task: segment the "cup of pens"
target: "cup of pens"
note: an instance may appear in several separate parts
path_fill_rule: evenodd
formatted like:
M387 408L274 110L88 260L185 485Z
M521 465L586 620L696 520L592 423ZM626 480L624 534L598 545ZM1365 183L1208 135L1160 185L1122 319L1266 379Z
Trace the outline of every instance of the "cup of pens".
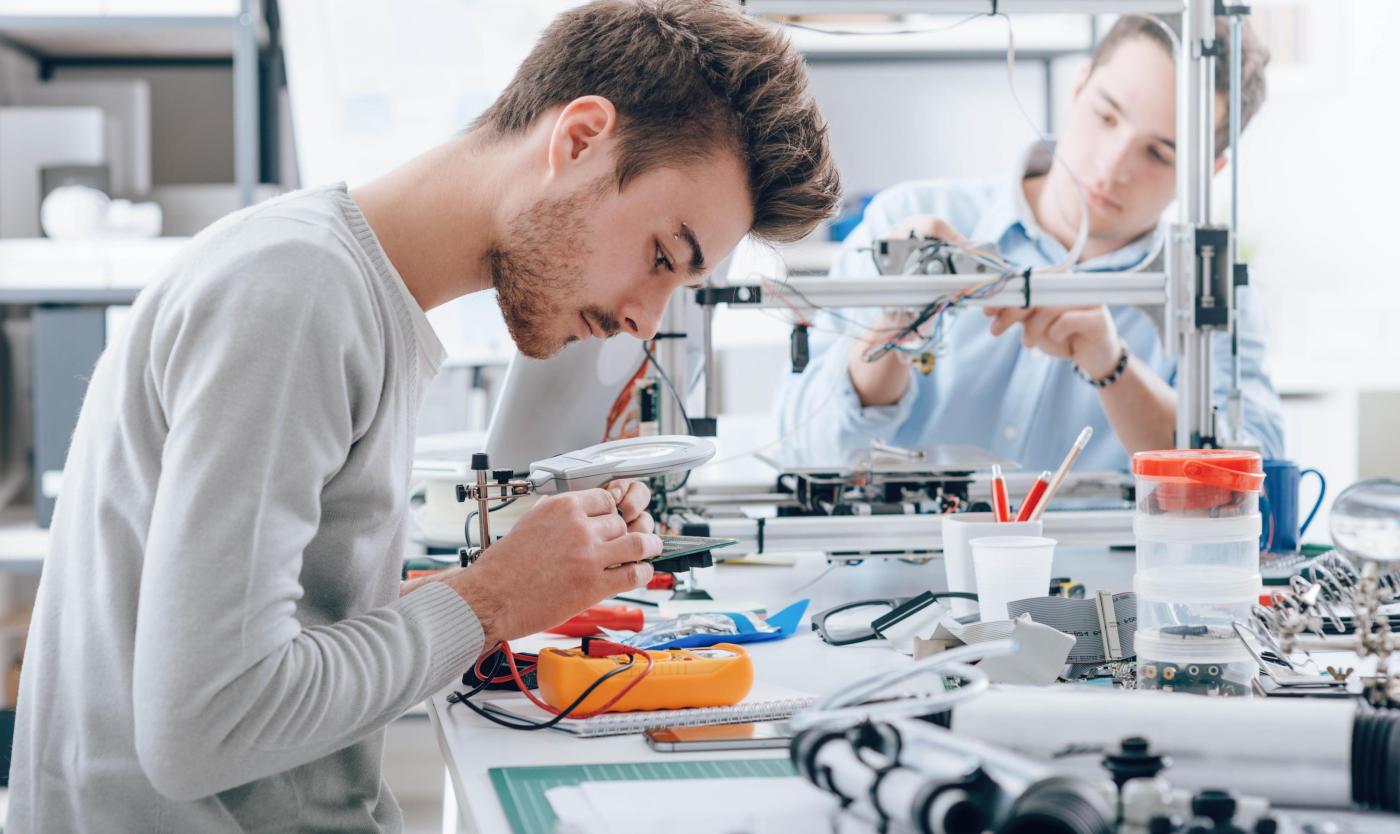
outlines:
M1042 521L999 522L994 512L970 512L946 515L942 522L943 551L948 590L978 593L978 586L970 544L973 539L994 536L1018 536L1039 537L1042 533ZM954 616L964 616L979 612L978 602L953 597L947 601Z
M1035 480L1018 506L1013 508L1010 503L1005 479L999 465L992 466L991 494L993 510L989 512L952 514L944 517L942 524L943 551L948 591L979 592L970 541L976 538L994 536L1041 537L1043 530L1041 517L1079 455L1092 437L1092 427L1084 427L1056 472L1043 471ZM960 617L979 612L979 604L970 600L951 599L952 614Z

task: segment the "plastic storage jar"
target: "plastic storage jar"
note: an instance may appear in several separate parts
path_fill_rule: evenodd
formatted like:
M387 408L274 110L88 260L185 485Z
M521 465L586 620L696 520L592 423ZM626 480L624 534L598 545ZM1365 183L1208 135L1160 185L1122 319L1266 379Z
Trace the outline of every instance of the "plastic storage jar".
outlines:
M1133 470L1136 480L1136 511L1134 521L1138 571L1172 568L1223 567L1251 574L1258 573L1261 521L1257 503L1264 479L1262 461L1258 453L1223 450L1167 450L1137 453L1133 458Z
M1232 633L1227 637L1204 626L1181 626L1151 634L1137 633L1134 644L1137 657L1137 688L1163 690L1213 696L1247 697L1253 694L1253 686L1259 672L1257 663L1243 643ZM1198 635L1191 632L1198 630L1206 633Z
M1234 628L1235 622L1246 623L1262 589L1261 576L1221 567L1203 567L1188 571L1161 568L1136 574L1134 584L1137 600L1137 629L1134 640L1139 688L1172 690L1212 695L1249 695L1258 672L1257 663Z

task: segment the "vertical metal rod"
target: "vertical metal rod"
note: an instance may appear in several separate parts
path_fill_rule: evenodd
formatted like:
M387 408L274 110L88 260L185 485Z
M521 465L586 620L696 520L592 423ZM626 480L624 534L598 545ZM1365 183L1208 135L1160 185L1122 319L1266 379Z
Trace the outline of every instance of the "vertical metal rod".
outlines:
M1181 208L1178 265L1179 307L1175 310L1184 348L1178 372L1178 446L1186 447L1200 446L1215 435L1211 375L1211 331L1198 326L1196 312L1204 286L1210 278L1196 256L1196 230L1210 223L1211 176L1214 153L1214 57L1208 53L1214 44L1214 0L1187 0L1183 13L1181 60L1178 64L1178 149L1187 148L1185 159L1178 155L1178 200Z
M489 472L483 469L476 472L476 482L478 489L478 519L481 549L483 550L491 545L491 537L489 523L489 516L490 510L487 490L489 483Z
M1044 76L1045 116L1045 135L1053 135L1055 131L1055 119L1054 100L1055 96L1054 73L1054 59L1048 56L1043 60Z
M1231 159L1231 235L1232 247L1236 246L1239 230L1238 212L1240 136L1242 116L1242 16L1237 13L1230 18L1230 78L1229 101L1229 139ZM1232 262L1238 260L1237 253L1232 251Z
M1242 126L1242 16L1237 9L1230 19L1229 139L1231 179L1230 206L1230 262L1232 270L1230 285L1231 388L1228 414L1231 439L1237 440L1242 434L1242 404L1238 325L1239 319L1239 307L1233 272L1234 265L1240 263L1239 248L1239 180L1240 138Z
M715 353L713 341L713 319L715 308L711 305L698 305L702 319L702 336L703 366L702 377L704 388L705 417L717 417L719 410L719 388L715 364Z
M240 0L240 11L235 25L233 51L235 180L238 189L240 202L244 206L252 205L255 198L255 188L260 176L259 167L258 62L257 23L255 11L257 0Z
M1216 156L1215 83L1216 62L1214 55L1202 55L1198 60L1200 69L1198 78L1199 90L1198 106L1199 110L1200 173L1200 198L1201 202L1199 222L1204 225L1210 224L1212 215L1213 165ZM1206 30L1199 42L1203 54L1206 47L1215 47L1215 31L1213 11L1209 3L1202 3L1206 8Z
M656 340L653 352L661 368L670 379L678 396L684 399L688 394L690 380L687 367L687 338L668 337ZM659 394L660 402L658 434L690 434L680 403L663 384ZM689 317L688 312L690 291L680 287L672 296L663 315L660 332L664 334L686 334Z

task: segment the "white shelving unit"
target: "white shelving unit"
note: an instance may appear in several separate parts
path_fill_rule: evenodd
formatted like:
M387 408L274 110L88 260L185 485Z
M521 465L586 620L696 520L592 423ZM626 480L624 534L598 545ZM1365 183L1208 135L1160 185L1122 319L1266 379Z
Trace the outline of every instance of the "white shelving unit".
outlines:
M243 205L252 205L259 176L260 119L259 114L259 53L271 40L259 0L190 0L186 2L164 2L160 0L0 0L0 42L35 59L41 77L48 77L54 66L76 66L138 64L219 64L232 61L234 81L235 178Z

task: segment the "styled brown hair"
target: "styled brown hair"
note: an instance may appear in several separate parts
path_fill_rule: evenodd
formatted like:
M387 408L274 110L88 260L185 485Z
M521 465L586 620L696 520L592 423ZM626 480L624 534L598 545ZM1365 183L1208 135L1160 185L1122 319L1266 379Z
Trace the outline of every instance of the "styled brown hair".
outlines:
M1257 36L1249 22L1245 20L1241 28L1241 133L1261 107L1266 97L1265 69L1270 59L1269 51ZM1152 18L1136 15L1121 16L1094 48L1090 73L1110 58L1120 44L1132 38L1146 38L1162 46L1175 60L1175 47L1162 22ZM1231 63L1237 58L1231 52L1229 25L1226 18L1216 17L1215 42L1221 53L1217 60L1215 87L1217 93L1228 95ZM1229 146L1229 111L1219 117L1215 139L1216 154L1222 154ZM1171 29L1179 34L1177 25Z
M840 198L839 178L829 149L826 125L808 91L804 62L781 34L741 15L733 4L719 0L601 0L564 12L552 22L500 97L470 127L496 137L523 133L546 111L588 94L607 98L618 111L619 148L616 173L619 190L640 174L657 167L690 163L718 151L735 152L746 169L754 213L751 233L771 242L791 242L804 236L833 212Z

